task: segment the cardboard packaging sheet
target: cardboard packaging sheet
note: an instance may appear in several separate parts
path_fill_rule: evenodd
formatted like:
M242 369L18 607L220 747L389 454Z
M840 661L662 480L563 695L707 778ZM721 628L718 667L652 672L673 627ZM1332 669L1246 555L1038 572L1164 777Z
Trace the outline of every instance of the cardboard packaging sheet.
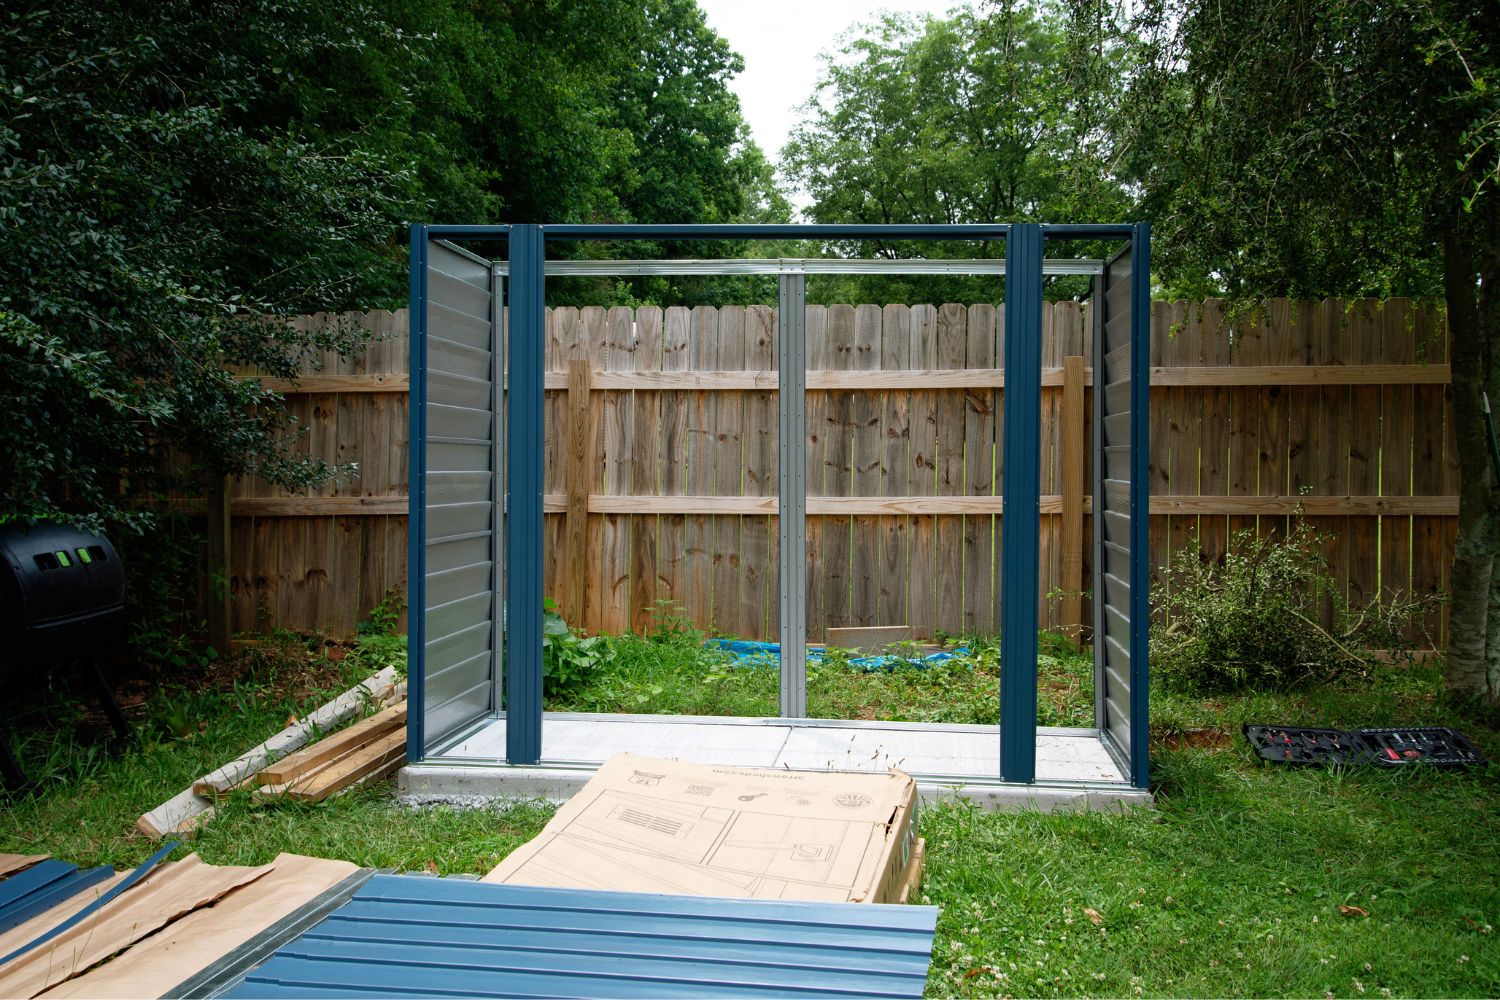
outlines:
M607 761L534 840L516 850L482 880L488 882L709 896L865 902L901 902L918 876L913 864L921 855L915 836L916 786L911 777L895 769L887 773L845 773L751 769L690 763L621 753Z

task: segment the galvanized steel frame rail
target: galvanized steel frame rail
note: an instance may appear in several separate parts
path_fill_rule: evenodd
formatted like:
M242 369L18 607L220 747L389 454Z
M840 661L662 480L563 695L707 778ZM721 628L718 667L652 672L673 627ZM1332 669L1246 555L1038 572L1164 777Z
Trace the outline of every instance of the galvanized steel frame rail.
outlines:
M785 273L779 279L778 344L778 455L779 485L778 496L780 635L780 713L785 718L806 718L806 499L807 495L806 448L805 276Z

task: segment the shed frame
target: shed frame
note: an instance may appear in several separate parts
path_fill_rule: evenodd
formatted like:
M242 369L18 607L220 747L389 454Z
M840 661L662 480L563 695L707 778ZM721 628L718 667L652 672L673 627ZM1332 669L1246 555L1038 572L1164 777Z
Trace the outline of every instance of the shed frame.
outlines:
M1040 488L1041 314L1044 275L1081 274L1093 276L1094 328L1093 582L1096 728L1076 731L1098 736L1133 788L1147 788L1148 448L1149 224L1027 225L413 225L410 236L411 353L408 596L409 698L408 761L434 762L466 732L495 718L505 719L505 756L494 765L543 764L542 666L545 278L570 274L774 274L778 276L778 522L780 562L781 715L767 724L828 724L806 718L805 280L816 273L960 273L1005 275L1004 417L1000 603L1001 643L999 783L1036 784L1037 637ZM766 259L548 262L548 243L585 240L704 240L791 238L1004 241L1005 259L911 260ZM1045 246L1071 240L1120 241L1120 249L1106 260L1045 258ZM455 241L505 244L506 258L491 260L456 246ZM534 615L507 621L507 605L536 609Z

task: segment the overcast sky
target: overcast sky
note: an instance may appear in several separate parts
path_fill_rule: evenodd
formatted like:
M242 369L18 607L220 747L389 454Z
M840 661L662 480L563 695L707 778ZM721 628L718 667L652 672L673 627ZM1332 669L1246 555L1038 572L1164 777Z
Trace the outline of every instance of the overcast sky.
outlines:
M944 14L961 0L735 0L697 0L709 23L744 58L746 69L731 83L758 145L775 162L798 117L793 109L811 96L822 66L818 54L835 49L837 36L855 24L869 21L880 11Z

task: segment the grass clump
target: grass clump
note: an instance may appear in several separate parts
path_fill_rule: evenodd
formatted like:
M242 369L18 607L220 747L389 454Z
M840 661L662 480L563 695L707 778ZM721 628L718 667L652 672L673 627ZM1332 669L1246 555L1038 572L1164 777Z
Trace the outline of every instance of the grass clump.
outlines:
M1237 730L1244 720L1336 726L1442 725L1460 728L1493 760L1500 754L1496 716L1443 701L1440 665L1375 665L1364 675L1282 691L1153 696L1151 768L1155 808L1120 811L989 813L955 802L924 809L920 822L929 849L922 901L942 906L928 996L990 996L1494 996L1500 993L1500 883L1500 766L1467 771L1289 768L1258 763Z
M1177 689L1211 692L1257 688L1288 689L1351 675L1368 676L1373 649L1409 659L1416 649L1408 634L1430 609L1431 602L1400 598L1358 606L1349 603L1320 553L1321 538L1308 525L1301 523L1285 538L1259 537L1251 530L1237 533L1221 563L1205 558L1196 539L1175 555L1165 570L1164 585L1154 590L1150 646L1153 681Z

